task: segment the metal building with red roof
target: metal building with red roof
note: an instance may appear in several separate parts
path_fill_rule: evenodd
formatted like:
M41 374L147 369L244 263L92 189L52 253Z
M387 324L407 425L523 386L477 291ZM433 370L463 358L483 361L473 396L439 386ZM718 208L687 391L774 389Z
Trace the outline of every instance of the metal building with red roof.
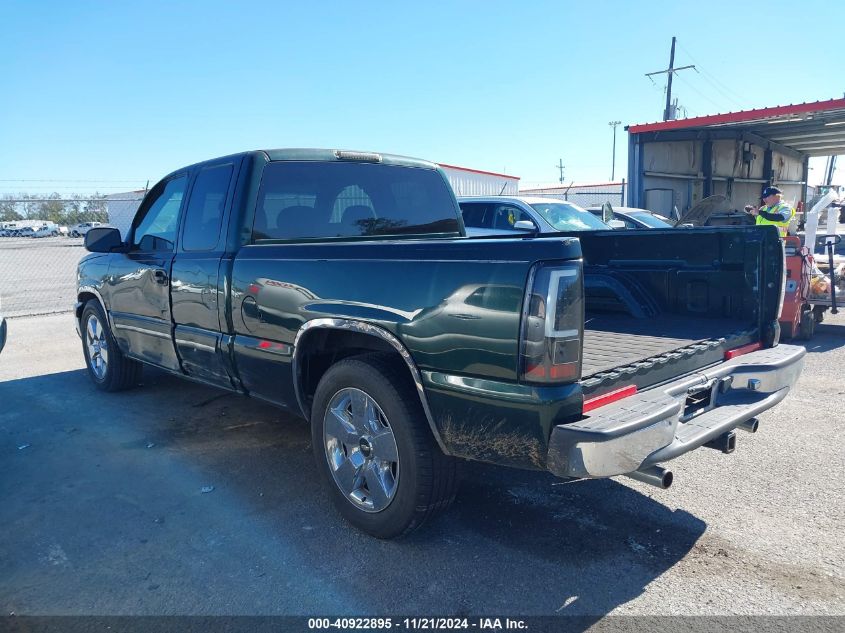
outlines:
M794 203L805 200L810 156L845 155L845 98L786 105L675 120L626 126L629 136L629 205L668 214L675 206L681 213L703 198L715 194L725 195L736 209L759 201L760 192L764 186L776 185L784 190L785 198Z

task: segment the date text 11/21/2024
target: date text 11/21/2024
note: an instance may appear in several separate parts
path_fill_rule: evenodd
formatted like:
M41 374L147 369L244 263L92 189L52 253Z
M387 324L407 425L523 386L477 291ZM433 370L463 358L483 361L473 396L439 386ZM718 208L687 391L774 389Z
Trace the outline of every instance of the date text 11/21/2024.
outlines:
M324 630L335 629L358 630L388 630L393 629L416 630L467 630L471 629L486 630L523 630L528 628L527 624L523 619L499 618L480 618L476 619L441 617L420 617L396 619L392 618L375 618L358 617L354 618L308 618L308 630Z

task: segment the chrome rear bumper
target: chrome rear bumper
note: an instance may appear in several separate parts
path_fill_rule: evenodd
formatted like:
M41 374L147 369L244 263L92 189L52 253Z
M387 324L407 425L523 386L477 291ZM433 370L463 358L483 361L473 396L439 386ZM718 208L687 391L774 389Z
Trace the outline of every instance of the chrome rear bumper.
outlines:
M800 346L780 345L774 348L752 352L653 389L647 390L595 410L578 422L557 426L552 430L547 458L548 469L558 476L570 478L598 478L625 474L676 458L730 431L781 401L798 379L803 366L806 350Z

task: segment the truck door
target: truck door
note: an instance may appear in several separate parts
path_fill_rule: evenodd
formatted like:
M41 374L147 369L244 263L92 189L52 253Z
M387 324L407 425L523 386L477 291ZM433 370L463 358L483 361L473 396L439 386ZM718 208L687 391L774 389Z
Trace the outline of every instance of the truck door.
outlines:
M183 172L158 183L145 200L136 216L127 238L128 252L113 256L109 269L109 285L108 292L115 337L129 355L169 370L180 371L180 364L173 344L170 302L170 275L180 214L189 177Z
M226 236L223 228L230 211L232 194L237 165L231 161L208 164L202 167L196 174L182 223L181 236L171 272L171 296L175 345L185 373L207 382L231 388L232 384L226 368L225 352L221 344L221 331L226 324L220 321L221 304L225 305L225 288L221 287L219 270L225 246Z

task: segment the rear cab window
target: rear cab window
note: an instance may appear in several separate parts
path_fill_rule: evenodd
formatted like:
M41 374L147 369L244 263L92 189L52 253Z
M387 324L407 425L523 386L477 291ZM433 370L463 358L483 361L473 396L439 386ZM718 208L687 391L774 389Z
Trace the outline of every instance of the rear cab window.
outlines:
M307 161L279 161L270 163L265 167L259 192L253 228L253 241L367 237L378 236L460 235L460 223L452 194L438 170L374 163Z

